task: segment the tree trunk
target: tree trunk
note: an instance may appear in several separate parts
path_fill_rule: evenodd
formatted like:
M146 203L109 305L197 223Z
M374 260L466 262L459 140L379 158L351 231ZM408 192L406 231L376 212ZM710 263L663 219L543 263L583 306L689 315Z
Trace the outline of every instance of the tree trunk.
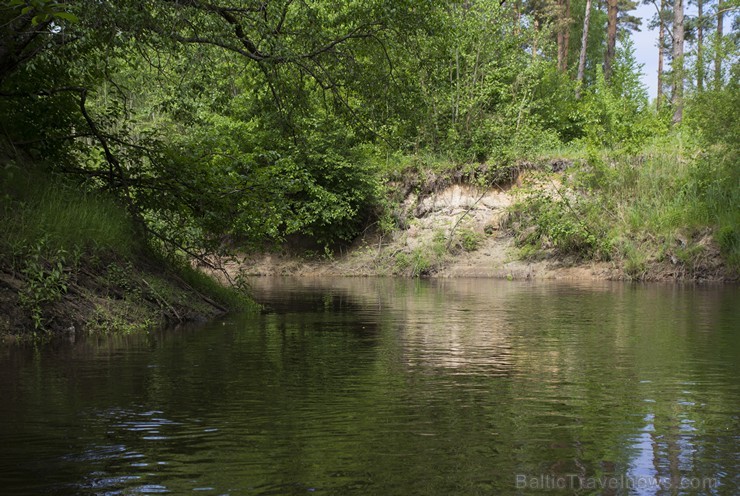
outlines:
M580 92L585 70L586 57L588 34L592 2L592 0L586 0L585 14L584 18L582 40L579 62L577 77L576 94L576 99L580 98Z
M557 66L559 71L563 71L564 47L564 41L563 16L563 0L557 0L557 17L558 15L557 24Z
M656 108L660 110L663 98L663 80L664 58L665 34L665 23L663 17L663 13L665 9L665 0L661 0L659 12L659 27L658 50L658 78L657 85Z
M565 0L565 4L564 35L564 50L563 64L562 68L563 72L567 71L568 64L569 50L570 35L571 11L571 0Z
M454 96L452 122L454 126L457 122L459 114L460 90L460 81L461 77L460 72L460 49L458 39L455 40L454 59ZM454 22L459 25L464 24L461 20L461 16L464 16L464 10L462 14L459 14L456 7L456 4L452 3L452 10ZM463 4L462 8L465 9L465 5Z
M674 108L673 123L680 124L682 120L683 108L684 70L683 71L684 27L684 5L683 0L675 0L674 5L673 40L673 51L672 66L673 74L672 97L672 103Z
M722 88L722 48L723 26L723 1L719 0L717 8L717 19L716 38L717 40L715 52L715 67L714 84L716 91Z
M702 92L704 88L704 73L703 50L703 21L704 23L703 14L703 0L698 0L697 4L698 12L697 20L698 24L697 39L697 91Z
M607 0L607 13L608 17L607 30L607 43L604 64L604 76L606 81L610 80L612 73L612 68L616 53L617 22L618 14L618 0Z
M566 72L567 70L569 51L570 25L570 0L558 0L557 18L557 67L562 72Z

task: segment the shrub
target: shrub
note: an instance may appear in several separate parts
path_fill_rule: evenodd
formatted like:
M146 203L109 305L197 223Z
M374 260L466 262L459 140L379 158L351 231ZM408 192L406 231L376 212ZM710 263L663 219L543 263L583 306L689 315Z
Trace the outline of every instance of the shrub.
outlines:
M546 248L552 247L562 254L574 255L584 258L609 258L610 247L598 211L598 204L589 197L577 197L569 198L564 194L554 194L544 190L533 190L515 208L515 214L522 225L525 236L521 236L517 243L520 247L528 244ZM526 226L532 226L535 230L526 230Z

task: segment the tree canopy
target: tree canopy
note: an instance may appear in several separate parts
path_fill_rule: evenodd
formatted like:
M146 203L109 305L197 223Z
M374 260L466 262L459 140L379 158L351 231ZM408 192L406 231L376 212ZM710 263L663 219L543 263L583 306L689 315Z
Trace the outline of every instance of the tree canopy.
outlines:
M0 124L8 142L46 161L50 168L77 177L85 187L111 190L137 220L143 234L166 246L195 255L217 251L228 238L256 244L301 234L326 247L350 240L383 207L382 165L400 154L439 154L458 162L508 163L536 150L578 141L627 149L668 128L668 119L649 106L646 90L640 83L628 31L640 28L631 2L608 2L606 6L580 0L509 2L478 0L435 2L424 0L309 1L299 0L74 0L10 0L0 5ZM713 60L717 66L710 95L689 89L689 103L701 101L705 112L737 88L737 35L723 32L720 19L734 14L727 2L715 7L714 42L702 41L701 67ZM662 76L674 80L672 97L681 98L678 82L691 81L694 50L678 56L682 67ZM671 23L668 1L657 4L661 23ZM703 40L711 39L710 25L703 20ZM584 34L583 18L588 11L591 25ZM584 61L582 77L576 63L581 53Z

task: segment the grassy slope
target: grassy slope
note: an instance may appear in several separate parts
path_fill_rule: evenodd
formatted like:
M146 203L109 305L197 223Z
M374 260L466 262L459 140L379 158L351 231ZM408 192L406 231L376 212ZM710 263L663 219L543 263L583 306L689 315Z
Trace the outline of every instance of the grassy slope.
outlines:
M514 217L521 229L531 228L527 237L518 240L525 256L538 257L547 249L563 255L575 255L585 259L610 260L622 268L626 277L634 279L737 279L740 262L740 173L734 151L718 146L706 151L678 134L650 144L634 156L592 150L574 161L578 165L563 176L559 190L549 195L532 189L514 209Z
M3 236L0 240L0 335L14 335L22 337L47 336L72 328L93 332L127 331L161 324L207 318L226 311L255 308L249 299L219 285L212 279L184 264L175 265L152 252L137 236L132 222L123 209L105 195L89 193L61 178L44 173L6 159L0 172L0 211L3 221Z
M365 230L348 255L324 263L308 258L296 247L282 246L284 257L252 258L253 267L244 267L249 273L390 274L405 276L433 275L465 258L492 235L481 228L470 229L463 223L458 226L450 243L449 216L440 218L430 238L410 249L404 241L410 225L415 223L413 206L401 206L405 198L423 197L460 183L499 190L497 184L518 200L509 211L508 221L495 236L512 237L518 247L509 256L529 262L552 262L552 267L587 265L592 261L604 261L611 269L603 276L640 280L737 280L740 263L740 170L733 161L733 151L719 146L706 150L676 134L653 142L634 154L574 147L533 156L517 164L455 164L434 156L397 156L378 167L387 187L377 211L384 213ZM522 183L522 187L507 188L510 183Z

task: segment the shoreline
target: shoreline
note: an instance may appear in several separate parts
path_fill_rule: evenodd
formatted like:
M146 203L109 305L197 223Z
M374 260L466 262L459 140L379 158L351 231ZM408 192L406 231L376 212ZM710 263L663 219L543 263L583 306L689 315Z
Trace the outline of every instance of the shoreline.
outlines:
M299 255L286 253L265 253L246 255L238 262L223 262L223 267L233 277L240 275L246 277L269 277L282 276L311 278L322 277L389 277L435 279L479 278L508 280L605 281L708 284L737 284L740 280L737 274L720 266L705 271L697 270L691 271L670 262L653 262L640 278L630 277L617 262L586 261L554 256L540 260L523 260L515 257L517 251L511 236L490 240L478 251L450 255L429 273L414 276L406 272L401 272L393 263L393 258L366 245L361 245L334 259L303 257Z

